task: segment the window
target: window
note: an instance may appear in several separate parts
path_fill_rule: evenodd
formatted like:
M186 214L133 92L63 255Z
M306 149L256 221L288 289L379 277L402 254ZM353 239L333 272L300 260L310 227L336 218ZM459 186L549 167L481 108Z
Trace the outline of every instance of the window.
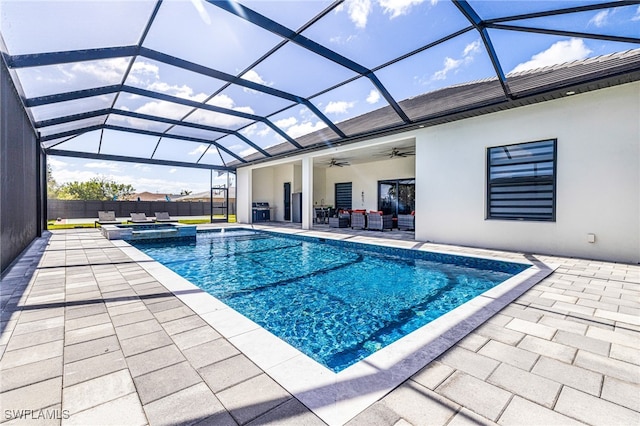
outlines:
M335 183L335 209L349 210L352 208L352 182L346 183Z
M399 214L409 214L415 210L415 179L399 179L397 180L387 180L378 182L378 209L385 214L393 214L395 218Z
M495 219L545 221L555 221L556 179L556 140L550 140L487 148L487 219Z

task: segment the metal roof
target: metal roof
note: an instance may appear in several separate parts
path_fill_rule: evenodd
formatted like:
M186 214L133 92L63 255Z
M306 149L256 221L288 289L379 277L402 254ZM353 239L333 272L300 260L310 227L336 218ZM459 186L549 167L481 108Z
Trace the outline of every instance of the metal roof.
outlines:
M435 124L563 96L566 91L586 91L640 79L640 1L457 1L439 0L395 2L389 0L305 1L95 1L89 2L0 0L0 46L2 55L43 146L48 154L225 170L286 155L338 145L415 127Z

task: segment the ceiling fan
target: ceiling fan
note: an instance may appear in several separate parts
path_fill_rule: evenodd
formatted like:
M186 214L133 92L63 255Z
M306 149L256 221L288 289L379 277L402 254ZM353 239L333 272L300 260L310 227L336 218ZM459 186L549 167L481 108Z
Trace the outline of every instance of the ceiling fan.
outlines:
M406 157L415 155L415 149L408 148L407 150L403 150L393 147L389 155L389 158Z
M351 164L347 161L333 158L329 161L328 166L329 167L339 167L348 166Z

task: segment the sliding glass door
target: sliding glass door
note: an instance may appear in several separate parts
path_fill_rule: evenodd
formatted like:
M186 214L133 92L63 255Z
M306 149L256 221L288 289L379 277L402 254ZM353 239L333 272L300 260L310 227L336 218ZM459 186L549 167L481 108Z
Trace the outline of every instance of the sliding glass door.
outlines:
M398 179L396 180L387 180L378 182L378 209L385 214L393 214L395 218L399 214L409 214L415 210L415 179Z

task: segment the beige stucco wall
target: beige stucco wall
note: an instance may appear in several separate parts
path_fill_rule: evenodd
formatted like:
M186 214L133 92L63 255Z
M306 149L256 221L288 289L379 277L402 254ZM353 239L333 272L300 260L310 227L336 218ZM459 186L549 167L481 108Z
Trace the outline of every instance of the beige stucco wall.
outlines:
M633 83L425 129L417 135L417 203L416 238L420 240L618 261L639 263L640 256L640 83ZM548 139L557 138L557 188L556 221L552 223L493 220L485 220L486 168L486 147ZM596 234L596 243L587 242L588 233Z

